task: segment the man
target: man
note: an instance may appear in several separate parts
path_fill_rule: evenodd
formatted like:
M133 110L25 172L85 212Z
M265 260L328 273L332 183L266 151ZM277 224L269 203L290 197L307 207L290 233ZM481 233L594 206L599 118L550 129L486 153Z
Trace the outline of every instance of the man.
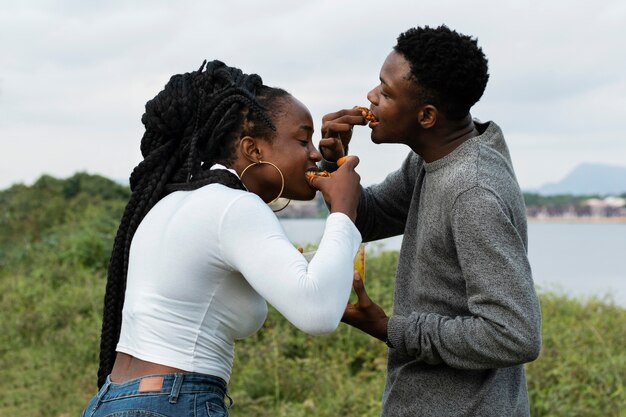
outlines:
M376 120L370 123L372 142L377 143L403 143L412 149L399 169L388 176L382 183L363 190L356 223L366 242L404 233L395 283L393 312L390 317L368 298L362 282L354 275L358 302L346 309L343 321L389 344L387 378L382 401L382 416L530 416L527 389L523 364L536 359L540 351L540 310L527 257L527 229L524 202L501 129L493 122L481 123L472 119L469 109L481 98L488 79L487 60L474 39L442 26L410 29L399 36L396 45L385 61L380 72L380 84L367 94ZM365 124L364 112L352 108L324 116L320 148L326 160L333 160L347 149L353 125ZM325 170L334 168L326 162Z

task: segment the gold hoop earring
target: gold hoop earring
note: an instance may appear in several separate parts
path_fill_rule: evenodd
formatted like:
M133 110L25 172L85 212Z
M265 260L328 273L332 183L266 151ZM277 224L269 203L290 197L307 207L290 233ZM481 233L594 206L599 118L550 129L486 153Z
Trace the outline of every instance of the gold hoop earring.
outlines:
M278 172L281 178L281 187L278 196L269 202L268 205L271 205L276 202L280 199L283 192L285 183L284 176L281 170L274 164L270 162L260 160L260 161L252 163L245 167L239 176L241 181L242 181L244 175L249 168L253 166L258 165L265 164L270 165L275 168ZM289 204L291 200L289 199L285 205L280 208L276 210L272 209L273 212L278 212L286 208Z

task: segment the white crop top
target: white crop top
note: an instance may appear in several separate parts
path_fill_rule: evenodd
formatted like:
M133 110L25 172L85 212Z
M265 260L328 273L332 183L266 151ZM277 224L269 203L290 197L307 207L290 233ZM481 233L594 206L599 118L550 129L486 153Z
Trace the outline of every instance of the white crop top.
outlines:
M244 338L254 333L262 326L267 314L266 300L299 329L311 334L329 333L337 327L349 298L353 274L353 260L361 239L359 232L347 216L341 213L332 213L327 219L324 233L315 255L309 264L287 238L276 216L257 195L212 183L193 191L177 191L165 197L154 206L139 225L131 244L126 291L120 339L116 350L144 360L189 371L214 375L229 381L234 355L234 340Z

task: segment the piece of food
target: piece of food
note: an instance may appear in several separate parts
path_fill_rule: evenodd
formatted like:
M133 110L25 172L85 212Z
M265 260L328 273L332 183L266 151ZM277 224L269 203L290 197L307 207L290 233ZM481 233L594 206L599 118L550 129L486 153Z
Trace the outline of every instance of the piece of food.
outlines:
M362 106L356 106L357 109L361 110L362 114L366 121L370 122L375 121L373 122L377 121L377 117L373 114L369 108Z
M327 171L307 171L305 174L309 180L317 176L324 177L330 177L331 175L332 174Z
M317 176L322 177L328 177L332 176L333 173L331 173L327 171L307 171L305 174L308 180L310 180L315 177ZM348 156L344 156L340 158L336 162L338 167L342 166L345 161L347 160Z
M361 244L354 259L354 270L358 272L360 276L362 281L364 282L365 274L365 244Z
M342 166L345 161L346 161L348 157L346 156L344 156L340 158L336 161L337 166L340 167Z

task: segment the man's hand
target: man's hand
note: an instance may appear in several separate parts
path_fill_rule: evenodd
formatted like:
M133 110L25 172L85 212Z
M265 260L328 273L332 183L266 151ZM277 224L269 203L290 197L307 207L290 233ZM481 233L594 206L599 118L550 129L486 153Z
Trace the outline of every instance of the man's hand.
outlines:
M355 270L354 277L353 286L358 298L357 304L348 304L341 321L358 329L382 341L387 341L387 325L389 319L382 308L378 305L372 302L365 290L364 284L359 275Z
M351 140L353 125L365 125L367 122L364 117L362 111L357 108L351 109L346 109L333 113L329 113L322 118L322 138L319 144L319 149L325 159L329 161L334 162L346 154L346 149Z

